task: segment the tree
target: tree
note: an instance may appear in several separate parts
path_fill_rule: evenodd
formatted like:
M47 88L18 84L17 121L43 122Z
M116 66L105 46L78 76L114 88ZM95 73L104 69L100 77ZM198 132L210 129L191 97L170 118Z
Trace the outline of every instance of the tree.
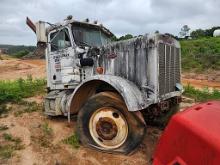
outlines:
M215 30L220 28L218 25L217 27L213 27L209 29L206 29L205 31L205 35L208 37L212 37Z
M183 38L187 37L188 35L189 37L189 31L190 29L188 25L184 25L181 29L181 32L180 30L179 35Z
M165 35L172 36L170 37L174 38L178 40L178 36L174 36L173 34L169 33L165 33Z
M217 29L220 29L220 27L218 26L216 27L211 27L213 28L202 30L204 29L197 29L191 32L191 34L190 34L192 38L197 39L195 38L208 37L212 37L213 36L213 32Z
M190 36L194 39L202 37L205 37L206 35L205 30L199 29L197 29L193 31L190 33Z
M118 38L114 35L115 36L111 37L111 41L118 41Z
M118 38L115 36L114 36L110 39L113 41L118 41L130 39L134 37L134 36L130 34L127 34Z
M121 40L125 40L133 38L134 37L130 34L126 34L125 36L121 36L118 40L120 41Z

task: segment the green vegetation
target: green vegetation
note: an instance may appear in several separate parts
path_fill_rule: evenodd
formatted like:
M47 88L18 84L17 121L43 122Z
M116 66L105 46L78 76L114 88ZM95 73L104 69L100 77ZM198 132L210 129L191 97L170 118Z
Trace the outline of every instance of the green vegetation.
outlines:
M220 28L219 26L215 27L211 27L213 28L202 30L204 29L197 29L191 32L190 35L192 38L196 39L197 38L208 37L212 37L213 35L213 33L215 30Z
M134 36L130 34L127 34L118 38L115 36L114 36L111 38L113 42L114 41L118 41L130 39L134 37Z
M22 142L20 138L16 137L14 137L10 134L5 133L1 136L3 136L4 142L1 142L0 147L0 160L3 159L8 159L12 156L13 156L15 150L20 150L24 148L24 146L20 143Z
M42 130L45 135L52 135L53 131L51 127L49 127L49 124L47 122L41 125Z
M21 78L17 80L13 81L5 81L1 80L0 83L0 102L2 103L14 101L19 101L23 98L31 97L37 94L45 93L44 92L44 90L46 82L44 79L32 79L32 77L30 76L25 80ZM1 109L0 112L1 114Z
M13 146L9 145L2 145L4 146L0 145L0 158L5 159L9 159L13 154L13 150L14 152Z
M69 137L63 140L64 143L67 144L68 144L75 148L79 148L80 147L79 140L78 136L75 134L74 134Z
M14 112L14 115L17 116L15 117L20 116L24 113L30 113L41 110L43 109L42 104L38 104L35 102L20 101L18 104L25 107L23 107L23 108Z
M16 137L13 137L11 134L5 133L3 134L3 138L7 141L15 142L17 144L21 143L21 139Z
M211 37L209 38L204 38L189 40L184 40L179 42L181 42L182 54L182 67L183 71L190 71L201 72L210 69L216 70L220 70L220 37Z
M0 104L0 119L2 117L6 117L8 113L11 109L9 108L4 104Z
M32 135L31 138L31 140L35 143L40 145L41 146L45 148L53 147L52 141L51 140L53 136L53 130L46 121L45 123L41 124L40 126L36 128L36 132L38 133Z
M31 46L17 45L0 45L0 48L4 48L8 49L8 54L13 55L14 55L18 52L22 52L23 51L28 52L32 52L37 48L35 46Z
M192 86L188 84L188 85L183 88L185 89L184 94L185 96L190 97L195 99L195 101L200 101L215 100L220 100L220 91L215 89L212 91L211 91L207 88L205 88L202 90L197 89Z
M8 126L6 125L0 125L0 131L4 131L8 129Z
M13 54L12 55L17 58L20 58L30 53L28 50L23 50L19 51Z

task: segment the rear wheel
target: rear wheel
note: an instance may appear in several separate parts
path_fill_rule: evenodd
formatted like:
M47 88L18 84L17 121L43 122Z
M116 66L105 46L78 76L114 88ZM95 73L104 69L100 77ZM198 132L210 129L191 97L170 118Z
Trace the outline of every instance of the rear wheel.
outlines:
M107 152L118 152L126 154L129 153L137 147L141 142L145 133L145 126L134 113L128 112L128 111L124 102L118 94L111 92L101 92L90 98L82 108L79 112L77 124L78 128L78 132L80 140L84 145L88 146Z

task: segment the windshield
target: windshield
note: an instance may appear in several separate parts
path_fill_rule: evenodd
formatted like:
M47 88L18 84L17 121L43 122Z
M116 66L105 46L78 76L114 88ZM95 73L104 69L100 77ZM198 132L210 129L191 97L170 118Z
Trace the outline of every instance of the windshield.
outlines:
M52 32L50 36L51 50L52 52L55 51L66 48L71 46L71 44L69 34L67 29L65 28L63 29L62 29L53 33Z
M97 46L101 46L107 44L109 41L110 43L110 38L109 38L102 32L98 29L91 28L78 26L73 26L72 30L73 32L73 36L76 44L78 45Z

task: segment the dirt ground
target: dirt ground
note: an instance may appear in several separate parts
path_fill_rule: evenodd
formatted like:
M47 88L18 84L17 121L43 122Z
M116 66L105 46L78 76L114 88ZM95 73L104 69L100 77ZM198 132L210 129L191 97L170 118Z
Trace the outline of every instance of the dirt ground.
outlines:
M0 164L32 165L32 164L39 165L46 164L50 165L59 164L71 164L88 165L92 164L99 165L104 164L111 165L117 164L132 165L136 163L140 165L150 164L151 160L151 156L157 141L161 133L161 130L154 128L148 128L148 133L145 138L143 143L131 156L109 154L105 153L98 152L82 146L78 149L74 148L69 145L63 143L62 140L70 136L75 130L75 126L76 122L75 119L72 119L71 123L68 123L66 118L63 117L47 119L41 112L25 113L20 116L15 116L14 114L15 110L11 110L8 116L0 119L0 124L6 125L10 128L4 132L10 133L14 137L19 137L22 141L23 146L24 144L24 149L17 151L15 155L6 161L0 162ZM47 137L41 137L41 125L44 123L48 123L48 125L52 130L53 135L52 135L49 140L50 146L43 146L41 142ZM12 105L13 109L19 110L19 108L16 104L16 108Z
M199 89L205 88L207 87L211 89L215 88L216 89L220 89L220 71L210 71L203 74L189 73L183 73L182 76L182 83L185 85L190 84L195 87Z
M33 78L42 78L46 77L46 71L45 64L45 60L37 60L39 59L33 60L25 60L13 59L9 59L7 60L0 60L0 80L12 80L20 78L25 78L29 75L32 75Z
M23 149L17 150L13 156L7 160L0 160L0 164L31 165L40 165L44 164L51 165L67 164L68 165L72 164L77 165L89 165L91 164L100 165L104 164L109 165L123 164L121 165L131 165L135 164L142 165L146 165L151 164L153 152L156 146L158 140L162 132L163 131L155 127L147 127L147 133L142 144L137 149L134 153L128 156L124 155L118 155L103 153L81 146L77 149L63 143L63 139L67 138L75 132L76 118L72 119L71 123L68 123L66 118L62 117L49 119L45 117L41 111L29 113L24 113L18 116L14 112L21 109L20 105L10 105L11 109L6 117L0 118L0 125L7 125L8 129L4 131L0 131L0 139L2 136L3 132L9 133L15 137L19 137L22 141ZM0 80L9 80L16 79L21 77L25 78L27 75L31 75L35 78L45 78L45 60L25 60L9 59L7 60L0 60ZM52 131L52 135L46 137L49 145L45 146L43 133L41 128L46 122ZM43 96L36 96L36 97L25 99L27 101L34 101L42 105ZM183 109L190 106L195 103L191 100L186 99L181 105L182 110ZM198 87L204 84L205 80L197 84L197 80L190 81ZM220 87L220 82L217 82L217 85L213 83L213 87ZM183 83L186 83L190 80L185 77Z

